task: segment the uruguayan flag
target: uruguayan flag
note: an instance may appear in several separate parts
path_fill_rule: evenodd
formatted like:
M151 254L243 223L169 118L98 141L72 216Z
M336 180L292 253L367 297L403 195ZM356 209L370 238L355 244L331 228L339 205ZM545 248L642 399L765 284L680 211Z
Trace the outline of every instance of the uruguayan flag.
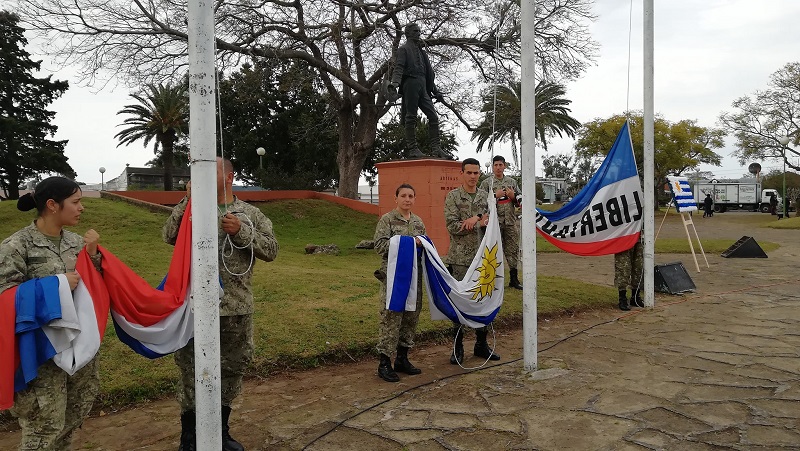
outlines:
M495 198L490 195L489 210L490 219L483 238L476 254L463 280L457 280L448 272L445 264L441 259L432 242L426 236L422 241L424 251L424 281L433 320L447 320L474 328L482 327L492 322L499 311L503 301L504 291L504 258Z
M681 176L668 176L667 179L678 212L689 212L698 211L697 204L688 181L687 177Z
M417 264L415 238L410 236L396 235L390 238L387 272L386 309L397 312L416 310L418 269Z

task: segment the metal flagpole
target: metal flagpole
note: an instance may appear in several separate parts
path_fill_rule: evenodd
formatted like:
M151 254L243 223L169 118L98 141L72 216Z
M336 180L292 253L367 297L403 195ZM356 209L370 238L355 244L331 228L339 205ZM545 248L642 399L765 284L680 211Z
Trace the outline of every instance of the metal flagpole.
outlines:
M195 385L196 397L196 439L200 449L218 450L222 449L219 328L219 271L218 267L217 170L215 146L215 97L214 24L213 3L208 0L190 0L188 4L188 31L191 163L192 195L192 259L191 294L194 310Z
M655 198L654 175L654 0L644 0L643 5L643 35L644 98L644 150L644 237L644 302L647 307L654 307L654 207Z
M521 226L523 285L523 342L524 370L533 371L537 369L538 338L537 331L536 228L535 222L536 206L535 146L535 88L536 84L535 73L535 0L523 0L521 6L522 47L521 58L522 69L521 146L523 193L522 220Z

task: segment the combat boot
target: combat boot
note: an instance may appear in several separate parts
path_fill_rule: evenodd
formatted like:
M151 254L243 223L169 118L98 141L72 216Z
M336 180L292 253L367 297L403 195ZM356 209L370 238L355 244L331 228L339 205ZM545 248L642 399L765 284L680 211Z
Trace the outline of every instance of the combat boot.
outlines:
M422 371L414 366L407 358L409 348L401 346L397 346L397 355L394 364L394 368L395 372L401 372L406 374L413 375L421 374Z
M643 299L641 296L641 291L638 289L633 289L631 295L631 306L642 308L645 306Z
M454 350L450 357L450 363L456 365L454 364L459 364L464 361L463 335L463 328L457 325L455 328L455 341Z
M484 329L485 330L476 330L476 342L474 346L474 355L477 357L483 358L495 361L501 358L499 355L494 353L492 349L488 346L487 337L488 331Z
M509 287L521 290L523 289L523 287L518 278L518 272L516 268L512 268L509 270L510 276L510 278Z
M392 367L390 357L384 354L380 354L380 363L378 369L378 375L386 381L391 382L399 382L399 377Z
M238 442L230 436L229 431L229 425L228 425L231 412L231 407L222 405L222 451L244 451L244 447Z
M178 451L196 451L196 415L194 409L181 413L181 433Z
M408 158L413 159L424 158L425 156L420 150L416 138L416 122L411 122L404 124L404 132L405 144L408 154Z
M626 294L626 290L619 290L619 299L618 303L619 309L624 311L628 311L631 309L628 305L627 297Z

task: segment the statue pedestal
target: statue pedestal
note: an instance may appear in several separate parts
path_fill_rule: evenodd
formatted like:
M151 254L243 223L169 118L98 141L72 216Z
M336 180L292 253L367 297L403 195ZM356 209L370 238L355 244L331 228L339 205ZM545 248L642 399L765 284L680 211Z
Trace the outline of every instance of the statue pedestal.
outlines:
M395 193L398 186L406 182L415 188L416 196L416 201L412 212L422 219L426 227L427 234L434 243L440 255L445 255L449 248L450 241L444 218L444 204L447 193L461 185L461 162L449 160L431 159L420 159L418 160L405 160L377 163L379 186L379 213L382 215L396 208Z

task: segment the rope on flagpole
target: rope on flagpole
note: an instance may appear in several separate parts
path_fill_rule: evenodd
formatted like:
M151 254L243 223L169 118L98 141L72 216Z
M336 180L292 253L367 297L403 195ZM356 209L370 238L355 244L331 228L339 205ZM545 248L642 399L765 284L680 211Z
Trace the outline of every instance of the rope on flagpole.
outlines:
M240 220L244 218L251 232L250 241L246 244L242 246L237 246L232 240L231 235L226 234L220 253L224 269L231 275L238 277L247 274L253 266L254 262L254 248L252 245L255 239L256 230L250 218L246 215L236 215ZM228 266L226 260L233 255L234 250L239 250L249 248L250 252L250 261L248 266L242 273L234 273ZM220 156L224 161L225 157L223 132L223 122L221 108L221 93L219 79L219 71L215 69L214 73L217 101L217 109L220 134L219 133ZM227 201L227 184L223 182L223 197L225 204L225 211L219 211L223 216L229 213ZM230 252L226 254L225 249L230 246ZM215 41L214 46L215 55L217 50ZM223 166L223 175L224 173L224 164Z

